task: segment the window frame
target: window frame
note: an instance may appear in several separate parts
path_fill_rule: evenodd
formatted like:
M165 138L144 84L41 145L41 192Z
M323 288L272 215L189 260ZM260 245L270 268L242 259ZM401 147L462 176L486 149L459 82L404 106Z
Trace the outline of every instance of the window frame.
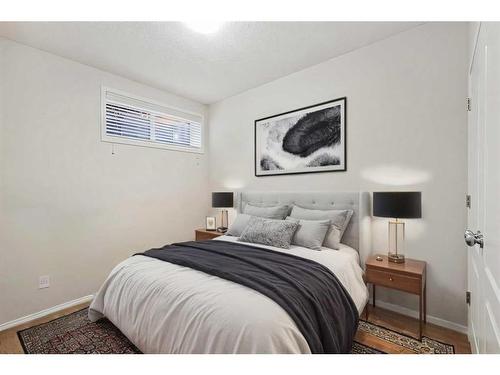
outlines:
M165 104L152 99L136 95L120 90L105 86L101 86L101 125L101 141L103 142L153 148L164 149L172 151L176 151L200 154L204 154L205 150L205 116L201 113L191 111ZM181 146L145 140L125 138L125 137L114 136L107 134L106 123L106 93L109 92L132 99L159 106L167 110L171 109L171 110L185 113L191 115L201 117L200 126L201 147L199 149L188 146Z

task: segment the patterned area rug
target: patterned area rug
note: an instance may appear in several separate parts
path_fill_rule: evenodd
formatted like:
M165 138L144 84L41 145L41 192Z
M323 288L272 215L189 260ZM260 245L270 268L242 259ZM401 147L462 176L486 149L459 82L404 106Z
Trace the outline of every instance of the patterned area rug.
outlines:
M32 354L133 354L141 352L107 319L102 319L95 323L91 322L87 317L88 312L88 308L84 309L46 323L17 332L18 336L25 353Z
M365 345L358 342L354 341L353 346L351 352L351 354L388 354Z
M362 320L359 321L358 331L368 334L377 338L378 339L394 344L402 348L410 350L417 354L455 354L454 346L423 336L421 341L417 339L378 325ZM382 352L374 353L370 353L369 350L377 350L363 345L365 347L370 349L358 354L377 354ZM355 342L352 353L355 353L356 345L360 345L359 343Z
M88 308L76 312L40 325L23 330L17 333L22 346L25 353L32 354L137 354L142 353L106 318L94 323L87 319ZM442 343L425 337L420 341L365 321L360 321L359 330L378 338L420 353L433 354L454 354L454 349L452 345ZM384 354L383 352L355 341L351 354Z

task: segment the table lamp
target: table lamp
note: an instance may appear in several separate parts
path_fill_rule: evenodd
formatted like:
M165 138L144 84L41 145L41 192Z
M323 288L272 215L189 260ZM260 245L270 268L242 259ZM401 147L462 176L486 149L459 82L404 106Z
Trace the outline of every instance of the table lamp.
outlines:
M405 263L404 249L405 229L405 223L398 219L405 218L421 218L421 192L373 192L373 216L393 218L395 220L389 220L388 227L389 246L388 253L388 261L396 263Z
M212 192L212 208L228 208L233 207L233 192ZM224 233L227 231L228 223L228 210L223 209L221 212L221 222L220 227L216 228L218 232Z

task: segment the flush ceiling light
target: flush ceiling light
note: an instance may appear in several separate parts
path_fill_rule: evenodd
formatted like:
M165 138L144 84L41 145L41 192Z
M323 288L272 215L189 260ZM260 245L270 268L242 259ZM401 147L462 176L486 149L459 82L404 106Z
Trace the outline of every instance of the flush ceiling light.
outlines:
M223 22L211 20L196 20L194 21L185 22L186 26L197 32L205 34L209 34L214 33L221 27L222 23Z

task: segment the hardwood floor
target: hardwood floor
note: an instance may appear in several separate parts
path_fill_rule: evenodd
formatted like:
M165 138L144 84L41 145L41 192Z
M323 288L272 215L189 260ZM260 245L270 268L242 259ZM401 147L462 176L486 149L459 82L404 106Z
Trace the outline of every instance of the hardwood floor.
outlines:
M412 337L418 337L419 324L419 320L384 309L367 305L369 309L369 322L382 326ZM423 336L446 343L454 345L456 354L470 354L471 352L469 341L465 334L429 323L423 324ZM402 347L388 342L371 335L358 331L356 335L356 341L384 352L394 354L414 354L413 352ZM363 313L361 318L365 320L365 314Z
M44 323L87 307L90 303L84 303L61 311L16 327L0 332L0 354L4 354L8 353L12 354L23 353L22 348L17 336L17 331L33 326ZM418 331L419 320L376 307L374 308L370 306L369 321L407 335L411 336L415 336ZM470 346L466 335L458 332L428 323L423 326L423 335L433 339L454 345L456 353L470 353ZM407 349L362 332L358 332L356 336L356 341L387 353L411 353Z

